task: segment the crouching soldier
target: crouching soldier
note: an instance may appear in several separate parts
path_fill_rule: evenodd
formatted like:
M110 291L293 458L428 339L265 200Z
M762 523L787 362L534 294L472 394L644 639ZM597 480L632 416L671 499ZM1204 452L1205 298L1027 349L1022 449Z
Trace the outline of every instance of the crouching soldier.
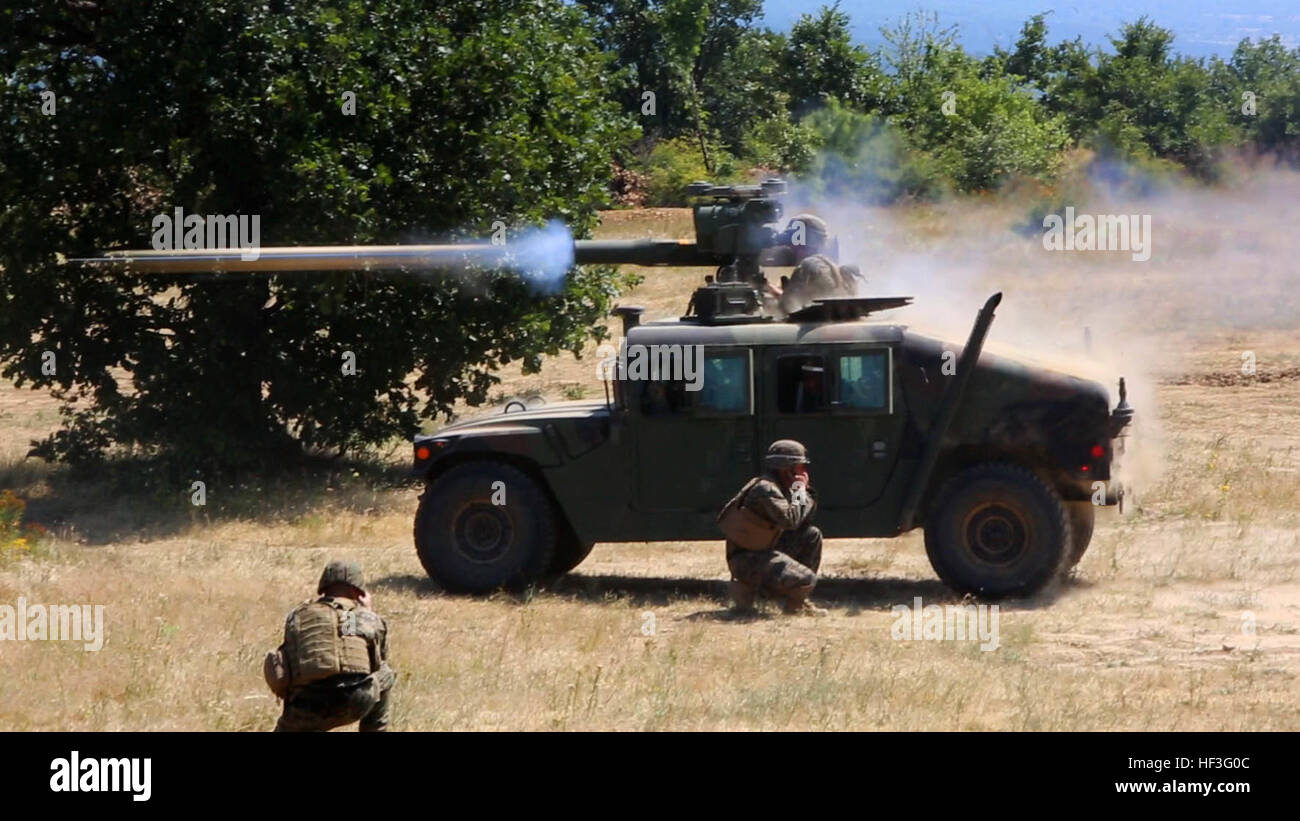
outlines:
M283 645L268 655L264 669L268 685L284 702L283 712L275 728L276 732L325 731L357 721L362 732L387 731L390 695L395 676L388 664L387 627L383 618L370 609L370 599L365 590L361 567L354 561L335 561L326 566L318 584L319 597L297 606L286 619Z
M726 559L731 573L730 592L735 612L752 612L757 594L761 592L782 600L784 613L822 616L827 612L807 601L816 583L822 548L822 533L808 521L816 505L809 492L808 459L803 445L793 440L778 440L770 446L764 461L765 473L751 480L723 509L718 521L726 537Z

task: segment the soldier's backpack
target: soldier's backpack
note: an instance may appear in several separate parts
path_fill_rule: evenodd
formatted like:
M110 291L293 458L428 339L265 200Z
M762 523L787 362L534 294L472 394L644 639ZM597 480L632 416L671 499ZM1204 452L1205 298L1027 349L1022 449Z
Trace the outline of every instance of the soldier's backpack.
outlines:
M301 605L291 613L286 623L284 659L294 688L342 674L373 672L371 649L367 640L356 632L357 603L349 599L324 598Z
M751 510L743 506L744 497L762 478L756 477L746 484L723 508L718 515L717 523L726 538L745 549L758 551L772 549L783 531L779 526Z

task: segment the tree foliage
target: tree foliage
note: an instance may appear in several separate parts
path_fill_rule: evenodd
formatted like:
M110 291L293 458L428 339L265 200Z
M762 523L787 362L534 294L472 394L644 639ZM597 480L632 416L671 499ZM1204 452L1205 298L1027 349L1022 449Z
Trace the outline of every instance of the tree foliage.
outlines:
M702 176L731 181L777 170L813 178L827 191L877 200L992 189L1019 175L1051 181L1071 147L1084 146L1132 165L1181 167L1212 179L1224 148L1242 146L1300 161L1300 52L1274 39L1242 42L1229 60L1180 57L1172 33L1144 17L1123 26L1106 46L1051 41L1048 13L1027 20L1013 48L978 60L934 17L911 15L887 31L879 52L854 43L850 18L835 4L801 16L787 33L760 26L761 0L338 0L157 0L151 3L28 3L0 11L0 373L21 384L49 389L64 402L65 428L35 450L50 458L90 459L118 446L196 463L266 464L307 449L348 450L404 436L460 399L484 401L498 367L516 360L536 369L543 354L578 349L607 310L618 283L608 269L573 271L558 288L541 295L515 277L492 273L411 281L343 274L218 282L125 276L64 264L63 259L149 244L153 216L173 213L258 215L264 245L428 241L487 234L497 221L517 227L558 218L582 234L591 228L616 164L646 183L652 203L679 204L683 185ZM348 351L357 356L355 375L340 368Z
M448 411L456 399L485 400L494 368L517 359L536 369L542 354L579 348L608 306L616 284L608 270L574 272L557 292L540 297L516 277L494 274L410 282L345 274L221 283L105 274L59 260L149 244L152 218L182 206L187 213L260 215L263 245L422 241L487 232L496 219L512 226L559 218L581 232L591 228L615 150L635 136L603 92L611 69L576 9L558 0L393 0L378 7L356 0L331 6L284 0L162 0L152 3L29 4L0 12L0 121L0 358L6 378L50 390L65 403L65 429L37 447L39 455L84 461L119 445L143 454L170 454L182 461L267 465L305 448L350 449L414 433L423 417ZM57 114L42 114L42 90L55 93ZM346 92L355 93L355 117L342 110ZM355 376L341 369L348 351L356 355ZM53 352L56 371L41 368Z
M834 6L823 7L815 14L805 14L793 25L784 59L784 75L792 111L798 116L823 106L830 97L859 110L871 110L881 105L884 83L877 58L866 49L852 43L849 15L839 10L837 2Z
M1226 100L1230 123L1241 135L1239 139L1264 152L1273 152L1294 162L1300 161L1300 48L1288 50L1276 35L1271 38L1254 42L1243 39L1227 62L1215 60L1212 64L1211 98Z

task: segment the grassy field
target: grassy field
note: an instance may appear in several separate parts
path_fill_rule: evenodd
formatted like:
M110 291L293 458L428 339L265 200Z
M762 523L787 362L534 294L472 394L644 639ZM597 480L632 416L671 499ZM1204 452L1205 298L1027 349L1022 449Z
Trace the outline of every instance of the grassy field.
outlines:
M1140 420L1128 466L1138 495L1124 515L1103 511L1092 546L1072 579L1051 599L1002 603L999 649L982 653L974 642L894 641L892 605L956 602L930 571L918 532L892 541L829 541L816 599L832 612L824 619L782 618L771 605L757 620L728 619L721 542L602 545L570 576L529 596L454 597L427 581L410 542L417 488L375 468L341 469L331 477L212 489L205 509L188 505L188 487L160 495L121 492L21 458L28 440L56 427L55 405L39 393L0 388L0 485L28 498L28 517L50 529L33 551L0 560L0 603L103 603L109 639L100 653L57 642L0 642L0 730L263 730L272 727L279 708L260 680L260 656L278 642L284 613L311 593L322 564L333 556L356 556L372 579L376 607L389 619L397 679L396 729L731 729L1296 730L1300 728L1300 301L1289 207L1300 185L1286 177L1240 192L1181 194L1140 206L1154 215L1156 248L1150 263L1135 263L1124 253L1053 254L1012 229L1024 215L1012 202L967 200L883 211L843 208L829 214L880 294L913 293L918 304L895 314L897 321L933 325L960 341L986 293L1006 292L989 342L1113 379L1128 376ZM538 376L504 372L500 397L537 393L552 399L602 395L591 353L554 359ZM678 314L704 271L644 270L646 281L623 302L647 305L649 316ZM678 236L690 231L687 211L663 210L608 214L603 237ZM1254 376L1240 373L1246 352L1258 363ZM1092 353L1083 352L1083 327L1092 331Z

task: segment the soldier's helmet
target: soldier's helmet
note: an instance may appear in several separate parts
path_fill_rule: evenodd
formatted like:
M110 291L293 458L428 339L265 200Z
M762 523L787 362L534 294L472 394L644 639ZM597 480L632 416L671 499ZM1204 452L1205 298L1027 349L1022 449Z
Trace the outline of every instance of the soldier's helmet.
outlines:
M765 466L771 468L791 467L801 464L810 464L805 446L796 440L777 440L770 445L764 460Z
M796 215L789 220L786 230L787 240L791 245L804 251L809 254L817 253L825 247L829 238L829 232L827 224L822 218L806 213Z
M360 590L364 590L364 579L361 567L358 562L350 560L333 560L327 564L321 576L318 586L318 593L323 593L328 586L334 583L347 583Z

